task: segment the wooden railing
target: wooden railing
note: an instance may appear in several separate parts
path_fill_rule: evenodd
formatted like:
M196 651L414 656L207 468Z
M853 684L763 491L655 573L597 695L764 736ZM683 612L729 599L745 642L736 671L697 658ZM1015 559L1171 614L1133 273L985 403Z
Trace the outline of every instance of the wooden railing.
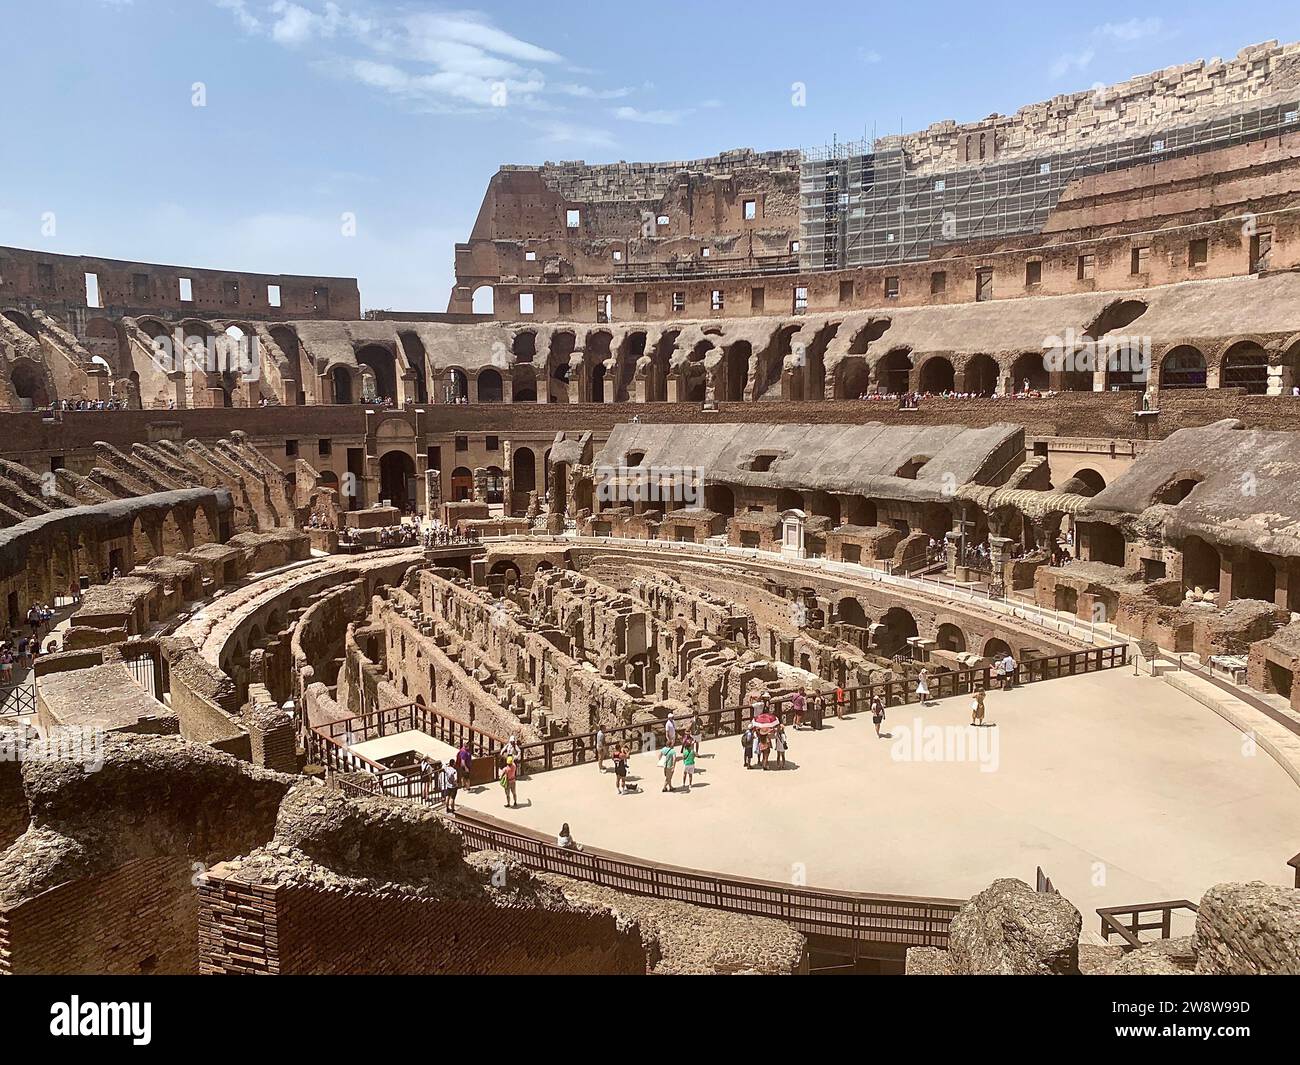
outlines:
M675 900L705 907L783 920L807 936L860 943L947 947L949 924L964 900L869 894L792 886L782 883L741 878L647 862L633 857L594 849L570 850L480 813L460 811L454 824L472 849L496 850L531 868L589 882L628 893Z
M1170 939L1172 915L1175 910L1188 910L1194 914L1199 911L1197 905L1184 899L1146 904L1101 908L1096 911L1100 919L1100 931L1108 943L1112 934L1121 936L1123 950L1128 951L1144 945L1139 934L1144 931L1160 930L1160 939ZM1147 914L1156 914L1156 919L1149 921L1143 920ZM1127 924L1121 918L1128 918Z
M1129 663L1128 644L1118 644L1030 660L1018 666L1012 682L1017 685L1121 667ZM581 764L595 758L595 732L552 737L522 746L521 764L524 771L532 773ZM899 679L844 689L844 714L866 711L878 695L888 708L918 702L914 679ZM928 679L932 701L991 689L999 678L990 666L934 674ZM751 703L693 715L703 721L702 739L741 734L753 715ZM662 722L649 722L605 729L606 743L626 742L633 751L646 751L658 746L665 739ZM788 714L790 695L768 704L773 713ZM835 713L833 694L828 693L827 716ZM679 735L690 721L678 722Z

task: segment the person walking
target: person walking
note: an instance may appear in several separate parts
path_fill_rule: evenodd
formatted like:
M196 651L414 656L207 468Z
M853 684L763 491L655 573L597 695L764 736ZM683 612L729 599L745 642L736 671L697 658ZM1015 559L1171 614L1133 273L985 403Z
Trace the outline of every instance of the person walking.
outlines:
M508 809L517 805L517 770L514 756L508 756L501 777L501 782L505 792L506 801L505 805Z
M802 726L805 714L807 698L805 688L801 686L792 697L793 722L792 727L797 730Z
M772 748L776 756L776 764L778 769L782 769L786 768L786 762L785 755L788 748L788 744L782 726L777 726L772 739Z
M971 704L972 720L971 724L974 726L983 726L985 715L985 693L982 689L973 693Z
M924 706L930 705L930 694L928 682L928 671L922 667L917 683L916 692L919 702Z
M673 715L670 713L665 722L665 729L666 745L670 747L676 746L677 727Z
M837 719L843 719L846 710L847 698L847 694L842 685L836 687L835 698L835 712Z
M459 787L468 787L473 757L469 748L469 740L464 739L455 757L454 762L459 779Z
M602 726L598 726L595 735L595 742L598 765L599 772L605 772L604 761L608 756L606 736Z
M694 742L684 742L682 756L685 790L690 793L696 766L696 750ZM687 739L691 739L689 733Z
M743 760L743 765L746 770L752 768L752 764L754 744L754 729L752 725L747 725L742 735Z
M673 781L676 759L676 753L672 745L665 745L661 750L658 764L664 771L664 783L662 791L671 793L674 789Z
M877 694L873 696L871 703L871 711L873 723L877 737L881 739L881 726L886 716L885 709L885 704L881 695Z
M1016 661L1009 652L1002 658L1003 690L1013 690L1017 666Z

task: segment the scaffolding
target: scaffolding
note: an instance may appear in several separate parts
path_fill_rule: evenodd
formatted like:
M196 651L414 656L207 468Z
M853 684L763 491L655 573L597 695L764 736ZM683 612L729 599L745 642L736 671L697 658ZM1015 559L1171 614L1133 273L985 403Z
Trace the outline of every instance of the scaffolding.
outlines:
M944 170L912 171L901 147L878 148L866 141L838 143L802 153L800 191L800 267L804 270L826 270L920 261L930 258L936 245L1039 233L1067 185L1080 178L1260 140L1299 128L1300 102L1295 100L1211 120L1076 150Z

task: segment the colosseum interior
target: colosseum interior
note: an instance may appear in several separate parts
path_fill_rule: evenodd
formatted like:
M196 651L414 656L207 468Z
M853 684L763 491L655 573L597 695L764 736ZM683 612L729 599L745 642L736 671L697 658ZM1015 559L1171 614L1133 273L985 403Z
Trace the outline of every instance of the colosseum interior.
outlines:
M0 247L0 671L0 972L18 974L1300 973L1300 456L1300 44L1267 43L963 125L950 121L833 152L737 150L681 162L504 166L489 180L444 313L364 310L357 279L228 272Z

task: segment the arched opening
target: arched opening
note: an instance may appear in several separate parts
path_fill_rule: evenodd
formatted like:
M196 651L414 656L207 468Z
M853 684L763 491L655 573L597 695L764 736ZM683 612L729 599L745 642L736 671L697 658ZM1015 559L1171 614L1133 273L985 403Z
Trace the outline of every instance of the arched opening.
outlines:
M589 402L598 404L606 401L606 382L607 374L605 362L599 362L590 367L590 391Z
M837 615L841 623L866 629L871 624L870 620L860 602L852 597L842 597L837 604Z
M483 403L499 403L503 401L504 389L501 375L496 369L488 368L480 372L477 379L478 391L478 402Z
M1077 524L1079 538L1082 542L1081 559L1088 561L1122 567L1125 563L1126 551L1125 540L1119 527L1102 522L1081 522Z
M870 389L870 371L865 359L858 356L851 356L842 360L835 369L835 399L857 399L865 397ZM812 398L821 399L821 393L814 393Z
M993 659L1001 659L1011 654L1011 648L1007 642L999 638L991 638L985 642L983 650L983 657Z
M892 607L880 619L881 628L876 635L876 641L880 654L892 658L904 652L907 648L908 639L916 637L918 633L916 621L910 612L901 607Z
M705 509L727 516L734 516L735 512L734 494L728 486L719 484L706 484L704 491L704 503Z
M940 355L929 359L923 364L920 371L919 384L920 391L935 394L955 391L955 370L950 360Z
M392 351L385 347L372 344L363 347L356 353L356 360L359 366L370 368L374 372L375 398L380 401L387 401L395 404L398 398L397 389L396 360Z
M1086 494L1090 497L1102 491L1106 486L1105 478L1098 472L1090 468L1084 468L1075 472L1073 478L1081 482L1087 490Z
M528 493L536 490L536 462L535 453L528 447L517 447L512 454L512 485L513 491L521 493Z
M955 624L945 623L938 626L936 633L936 648L950 652L961 653L966 651L966 640L964 632Z
M383 455L380 460L380 488L381 498L388 500L403 513L414 508L416 502L415 463L411 456L400 450L394 450Z
M21 408L27 410L48 407L51 401L42 369L26 359L15 359L11 368L11 382Z
M789 489L780 489L776 497L776 510L783 513L790 510L804 510L804 499L802 493Z
M1175 475L1153 493L1152 498L1152 504L1176 505L1187 498L1195 487L1203 478L1198 474L1190 472L1182 472Z
M452 471L450 487L451 501L458 502L469 500L473 497L473 477L471 471L462 465Z
M335 366L330 373L333 396L333 403L338 404L350 404L354 402L352 387L352 375L345 366Z
M1243 388L1247 394L1264 395L1268 390L1268 355L1261 346L1252 341L1242 341L1232 346L1224 355L1220 377L1220 388Z
M1011 391L1017 394L1035 391L1047 391L1050 387L1050 379L1044 356L1040 353L1030 353L1026 352L1017 357L1011 367Z
M471 300L471 309L474 314L490 315L494 313L494 287L488 283L477 287L473 290Z
M1276 592L1276 570L1270 558L1256 551L1245 550L1234 563L1232 587L1233 599L1250 599L1273 603Z
M447 371L446 395L445 400L450 403L461 403L466 401L468 397L468 379L466 374L458 368L452 368Z
M515 365L512 377L512 403L517 403L537 402L537 376L536 371L531 365Z
M1162 358L1159 374L1159 385L1161 389L1205 388L1207 380L1207 368L1204 356L1199 350L1188 345L1182 345L1172 349Z
M549 391L548 401L554 403L568 403L570 399L569 391L570 359L576 348L576 334L570 330L561 330L552 334L547 360L547 387Z
M724 359L725 375L723 391L723 399L730 401L740 401L744 399L749 377L749 366L752 348L748 341L737 341L726 348Z
M896 349L887 353L876 365L876 379L881 389L888 394L901 395L910 390L911 355L907 349Z
M1184 592L1191 591L1198 593L1217 591L1221 581L1221 560L1216 548L1198 536L1187 536L1182 545L1182 585Z
M1000 369L997 363L990 355L978 354L969 359L964 369L962 391L979 396L991 396L999 389Z

